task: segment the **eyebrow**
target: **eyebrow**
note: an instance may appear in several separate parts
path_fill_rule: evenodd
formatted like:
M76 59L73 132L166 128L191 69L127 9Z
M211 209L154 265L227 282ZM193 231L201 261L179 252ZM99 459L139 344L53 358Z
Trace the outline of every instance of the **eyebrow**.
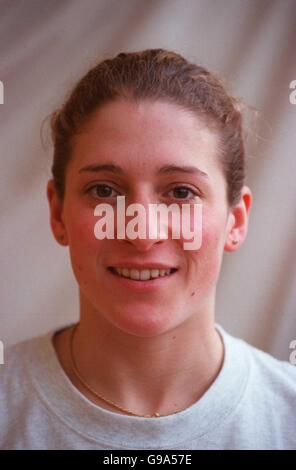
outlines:
M160 168L156 171L156 175L165 174L172 174L176 173L181 172L188 174L196 174L203 177L208 178L208 174L201 170L197 167L193 166L181 166L170 164L171 165L166 165ZM80 169L78 173L87 172L97 172L108 171L117 174L124 175L124 169L118 165L111 163L107 164L101 164L89 165Z

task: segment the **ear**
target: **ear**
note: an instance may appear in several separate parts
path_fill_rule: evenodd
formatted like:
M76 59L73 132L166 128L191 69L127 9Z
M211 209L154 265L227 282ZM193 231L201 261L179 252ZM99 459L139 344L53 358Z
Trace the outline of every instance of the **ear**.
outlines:
M252 194L250 188L247 186L243 186L241 193L241 197L239 202L235 205L229 209L228 221L227 222L226 238L224 246L224 250L229 252L238 250L237 249L241 246L245 239L247 234L248 228L249 215L252 202Z
M47 197L49 205L50 213L50 222L52 231L54 236L56 240L60 245L67 246L68 244L68 238L63 216L63 203L60 199L57 193L53 179L48 181L47 188Z

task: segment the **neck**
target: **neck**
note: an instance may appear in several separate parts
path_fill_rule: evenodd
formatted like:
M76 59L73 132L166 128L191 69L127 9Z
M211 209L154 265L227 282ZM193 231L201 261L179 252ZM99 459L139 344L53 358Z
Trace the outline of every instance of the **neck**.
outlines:
M77 367L87 383L100 394L125 408L132 410L141 414L153 413L157 411L161 414L169 414L179 409L184 409L196 402L209 387L219 373L223 359L223 347L221 339L214 326L213 304L208 312L200 312L192 315L179 326L169 331L156 336L148 337L141 337L127 333L114 326L96 311L93 311L81 297L81 320L76 329L73 346L73 350ZM64 348L68 346L65 340Z

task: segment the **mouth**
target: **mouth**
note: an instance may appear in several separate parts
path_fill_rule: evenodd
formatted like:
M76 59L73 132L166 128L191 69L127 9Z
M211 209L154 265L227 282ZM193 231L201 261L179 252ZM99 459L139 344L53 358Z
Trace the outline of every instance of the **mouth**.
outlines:
M109 272L116 276L140 282L148 281L152 282L160 278L168 277L173 275L178 269L177 268L159 269L138 269L125 267L123 268L119 268L111 266L107 268Z

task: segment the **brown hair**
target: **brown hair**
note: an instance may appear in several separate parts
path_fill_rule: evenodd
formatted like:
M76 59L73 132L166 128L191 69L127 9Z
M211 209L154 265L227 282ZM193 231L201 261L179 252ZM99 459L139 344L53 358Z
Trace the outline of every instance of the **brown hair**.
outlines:
M241 101L229 95L226 91L222 82L205 68L190 62L175 52L161 49L149 49L144 51L121 53L111 59L107 59L99 63L94 67L82 78L71 92L61 108L52 114L51 121L51 128L54 145L54 156L52 168L52 172L57 192L62 201L64 196L66 167L71 157L71 149L72 139L87 122L98 108L108 102L123 98L131 100L140 100L144 99L168 101L196 114L219 135L219 154L227 184L227 197L229 205L234 205L239 199L245 176L245 153L242 126Z

